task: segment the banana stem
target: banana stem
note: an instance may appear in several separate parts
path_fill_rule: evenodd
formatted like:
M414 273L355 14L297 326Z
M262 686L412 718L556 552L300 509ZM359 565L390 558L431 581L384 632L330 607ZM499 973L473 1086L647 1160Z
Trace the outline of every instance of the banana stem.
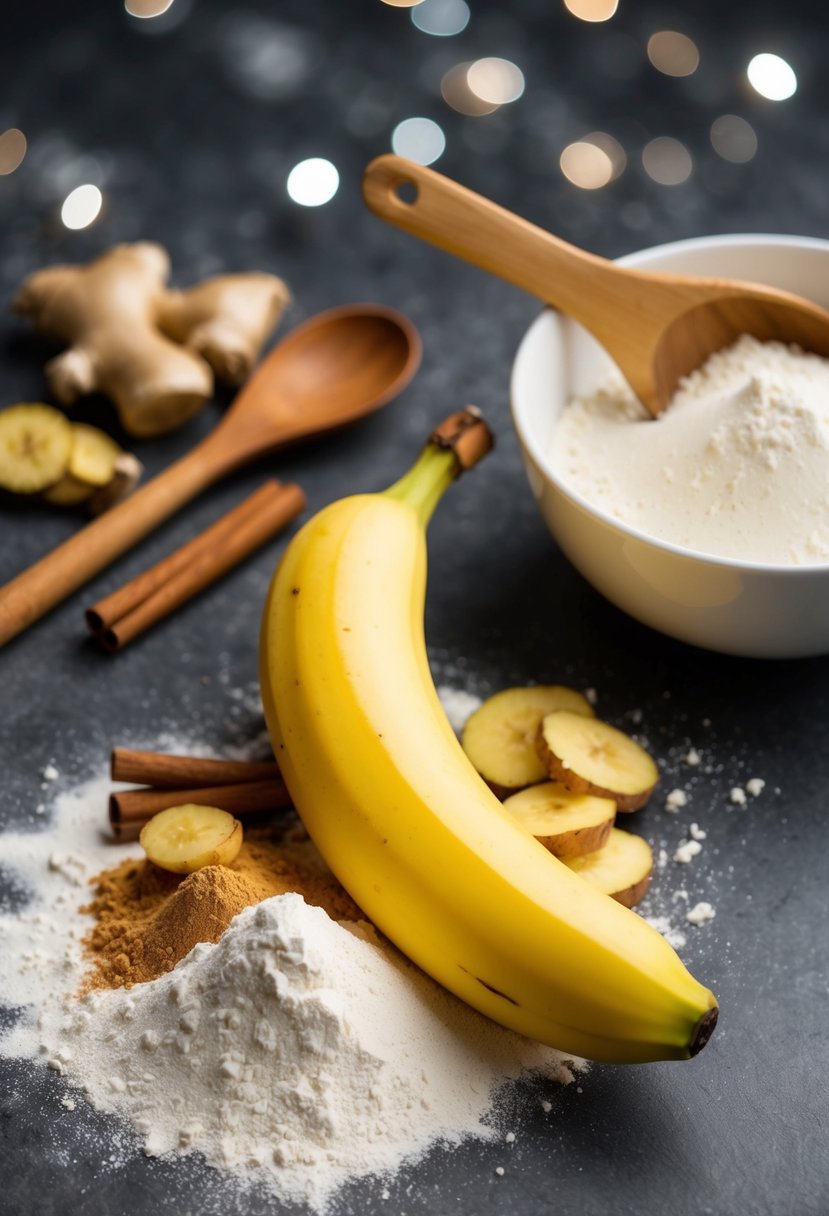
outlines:
M433 432L427 445L414 465L404 476L385 491L385 495L408 503L418 514L421 524L425 529L441 497L456 476L473 466L486 455L493 445L492 433L475 406L468 406L447 417Z
M384 492L388 496L405 502L415 510L423 527L426 527L442 495L455 478L459 470L456 455L451 449L441 449L430 442L424 449L417 461L402 477Z

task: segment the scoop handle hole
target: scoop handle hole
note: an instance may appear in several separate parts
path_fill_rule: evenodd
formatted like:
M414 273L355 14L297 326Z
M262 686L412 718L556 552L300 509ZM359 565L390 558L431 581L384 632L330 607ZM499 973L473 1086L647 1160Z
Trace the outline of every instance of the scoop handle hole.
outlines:
M393 187L392 192L397 200L401 203L407 206L413 206L417 200L419 191L416 183L410 179L400 179Z

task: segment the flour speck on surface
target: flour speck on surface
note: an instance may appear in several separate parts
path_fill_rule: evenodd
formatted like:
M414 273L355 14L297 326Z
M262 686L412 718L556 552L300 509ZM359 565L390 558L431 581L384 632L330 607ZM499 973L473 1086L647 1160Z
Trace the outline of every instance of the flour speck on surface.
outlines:
M686 914L686 920L690 923L698 926L711 920L717 915L712 904L707 901L700 901L690 908Z
M460 733L468 717L480 707L482 703L481 698L464 690L443 684L437 687L438 695L447 717L456 733Z
M652 927L663 936L674 949L680 949L685 946L687 940L685 934L674 926L669 915L654 915L644 917Z
M691 838L680 845L675 851L673 855L673 859L676 863L683 864L689 864L702 850L702 845L698 840Z

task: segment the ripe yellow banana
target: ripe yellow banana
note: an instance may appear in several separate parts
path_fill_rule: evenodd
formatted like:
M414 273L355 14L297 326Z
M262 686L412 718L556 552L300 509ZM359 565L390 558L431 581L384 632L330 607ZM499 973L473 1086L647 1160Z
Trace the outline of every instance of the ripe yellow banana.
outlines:
M469 763L442 709L429 670L423 630L426 565L425 526L439 498L463 465L453 449L429 443L414 468L386 492L343 498L317 513L293 539L273 579L262 626L261 681L267 721L284 779L307 829L331 868L371 920L427 973L482 1013L526 1036L589 1058L617 1062L688 1058L705 1045L717 1017L714 995L692 977L668 943L639 916L591 887L539 844L503 807ZM487 432L475 415L470 424Z

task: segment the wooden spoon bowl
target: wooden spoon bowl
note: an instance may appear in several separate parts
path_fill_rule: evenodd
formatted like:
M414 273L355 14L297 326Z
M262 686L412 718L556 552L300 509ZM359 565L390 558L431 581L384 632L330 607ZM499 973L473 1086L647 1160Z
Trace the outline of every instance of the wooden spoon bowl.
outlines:
M695 290L689 294L692 300L710 291L708 298L680 307L672 317L667 318L659 331L651 352L654 396L650 397L650 386L635 387L632 377L637 371L624 372L652 414L657 415L670 403L681 379L702 365L711 354L730 345L745 333L761 341L773 340L796 345L819 355L829 356L829 313L818 306L781 290L721 280L689 279Z
M368 207L381 218L522 288L577 320L605 347L648 410L655 416L667 406L681 378L701 365L708 356L747 333L761 340L778 339L829 356L829 312L790 293L757 284L653 273L622 266L576 248L437 173L399 157L388 155L373 160L364 173L363 192Z
M294 330L265 357L214 431L187 455L0 589L0 646L10 640L214 482L249 461L295 441L349 424L381 407L400 393L419 367L421 344L416 329L405 316L389 308L367 304L337 308L317 315Z
M226 416L199 448L210 452L211 461L227 462L227 470L277 447L344 426L378 409L399 394L417 370L421 353L421 342L413 324L396 310L374 305L354 305L329 310L309 320L288 334L260 365L237 396Z

